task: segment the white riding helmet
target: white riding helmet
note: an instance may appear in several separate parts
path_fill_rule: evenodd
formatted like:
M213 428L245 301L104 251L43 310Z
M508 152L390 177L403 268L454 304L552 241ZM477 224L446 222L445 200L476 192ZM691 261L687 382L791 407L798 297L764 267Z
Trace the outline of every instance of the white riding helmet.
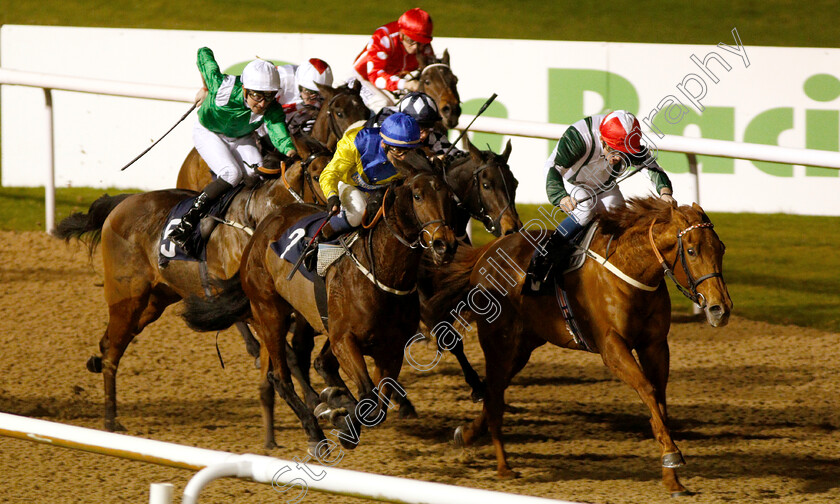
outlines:
M280 77L275 65L268 61L257 59L247 64L242 73L241 80L244 88L255 91L278 91L281 87Z
M317 58L311 58L298 67L295 74L296 80L298 85L311 91L320 92L316 84L331 86L333 82L333 75L330 66L322 60Z

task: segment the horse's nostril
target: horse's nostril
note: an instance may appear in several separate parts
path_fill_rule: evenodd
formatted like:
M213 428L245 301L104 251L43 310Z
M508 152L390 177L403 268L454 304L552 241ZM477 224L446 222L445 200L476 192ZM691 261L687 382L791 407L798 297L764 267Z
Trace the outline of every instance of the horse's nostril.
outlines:
M448 115L451 109L449 105L445 105L441 108L441 112Z
M721 305L714 305L710 307L709 306L709 311L712 313L716 314L723 311L723 309Z
M434 249L436 253L441 254L445 253L447 249L447 245L445 241L441 239L437 239L433 241L433 249Z

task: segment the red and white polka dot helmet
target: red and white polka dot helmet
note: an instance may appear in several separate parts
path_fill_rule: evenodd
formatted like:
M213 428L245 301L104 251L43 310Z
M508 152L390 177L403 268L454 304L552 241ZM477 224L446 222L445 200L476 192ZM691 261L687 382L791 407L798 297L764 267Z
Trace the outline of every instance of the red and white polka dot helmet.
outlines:
M642 147L640 142L642 134L639 122L633 114L623 110L617 110L605 116L601 122L600 127L600 131L601 137L610 148L629 154L638 154L642 152Z

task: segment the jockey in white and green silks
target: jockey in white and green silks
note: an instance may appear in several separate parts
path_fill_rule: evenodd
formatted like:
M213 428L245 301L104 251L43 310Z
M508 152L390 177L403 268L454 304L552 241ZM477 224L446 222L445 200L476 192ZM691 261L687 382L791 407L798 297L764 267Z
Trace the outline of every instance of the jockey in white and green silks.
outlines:
M542 284L551 278L552 266L558 261L560 252L568 246L569 241L588 223L593 219L597 210L608 210L624 204L624 198L618 185L614 183L617 177L632 167L646 168L651 180L661 198L675 205L671 182L646 146L640 143L642 134L638 120L630 112L619 110L608 114L587 117L571 125L558 142L545 164L547 172L546 190L549 201L564 210L568 215L559 225L550 238L544 253L537 253L529 271L525 286L526 291L537 292Z
M203 189L188 212L183 216L179 226L169 234L170 240L189 252L193 252L188 242L197 223L215 200L233 186L239 183L246 174L253 174L255 169L260 169L263 161L256 142L255 130L265 123L268 136L279 152L289 156L296 154L285 123L285 115L281 105L274 100L280 88L280 80L276 67L268 61L256 60L249 63L244 69L241 77L222 74L211 49L204 47L198 50L197 62L207 93L198 110L198 119L193 130L193 139L198 152L218 178Z

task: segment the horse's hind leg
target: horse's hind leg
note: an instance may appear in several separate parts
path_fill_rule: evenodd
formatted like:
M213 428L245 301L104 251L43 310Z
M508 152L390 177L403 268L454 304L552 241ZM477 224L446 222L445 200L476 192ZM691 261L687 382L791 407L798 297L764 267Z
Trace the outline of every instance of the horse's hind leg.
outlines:
M287 362L292 374L298 381L301 386L307 404L313 411L320 401L319 396L312 387L309 374L310 368L311 353L314 347L314 340L315 334L314 330L302 317L296 315L294 322L292 344L285 343L286 349Z
M666 339L650 344L645 347L637 349L640 364L645 375L654 388L654 395L658 406L663 418L663 422L667 425L668 418L666 400L666 391L669 372L670 350ZM679 482L675 467L662 467L662 478L663 484L673 496L683 496L692 494ZM651 423L653 428L653 419Z
M608 330L603 342L599 344L603 361L615 376L630 386L636 391L643 402L649 409L651 416L650 422L656 439L660 445L662 457L661 461L664 468L675 468L685 464L682 455L671 437L665 421L664 415L656 395L656 387L645 375L621 336L613 330Z
M464 353L464 348L463 339L459 338L454 345L449 351L456 357L462 370L466 383L472 388L471 399L475 402L479 402L484 398L486 391L486 387L484 382L474 369ZM446 349L441 347L441 341L437 341L441 351Z
M245 344L248 354L256 359L260 358L260 344L253 335L247 323L243 322L236 322L235 326L240 333Z

